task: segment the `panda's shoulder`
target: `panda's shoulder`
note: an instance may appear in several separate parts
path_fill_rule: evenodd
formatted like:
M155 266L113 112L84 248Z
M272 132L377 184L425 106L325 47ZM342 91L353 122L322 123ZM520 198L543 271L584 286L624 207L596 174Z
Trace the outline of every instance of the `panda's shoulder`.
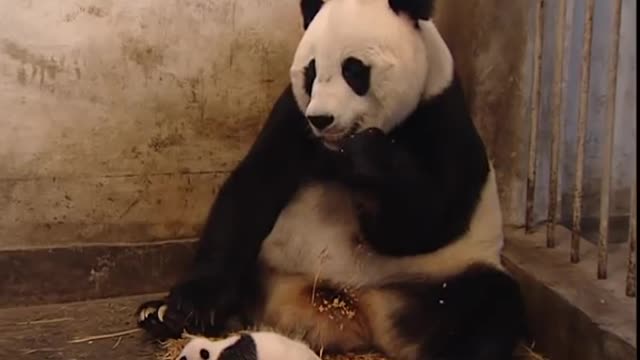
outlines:
M461 82L455 73L449 85L436 95L422 101L410 115L394 129L392 136L413 145L414 150L422 151L431 158L435 156L439 158L443 164L456 165L451 162L479 165L482 173L488 172L488 161L485 145L474 123Z

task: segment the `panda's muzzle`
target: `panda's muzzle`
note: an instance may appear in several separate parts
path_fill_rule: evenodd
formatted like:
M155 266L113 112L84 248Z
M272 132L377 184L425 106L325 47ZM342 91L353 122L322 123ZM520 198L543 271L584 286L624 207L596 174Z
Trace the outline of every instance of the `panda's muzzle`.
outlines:
M344 139L351 135L355 134L359 129L359 124L355 123L349 129L342 131L339 129L330 129L336 131L325 131L319 136L325 144L332 148L337 148L340 142Z
M322 115L318 116L309 116L307 117L312 126L318 130L321 131L330 126L334 121L334 117L329 115Z

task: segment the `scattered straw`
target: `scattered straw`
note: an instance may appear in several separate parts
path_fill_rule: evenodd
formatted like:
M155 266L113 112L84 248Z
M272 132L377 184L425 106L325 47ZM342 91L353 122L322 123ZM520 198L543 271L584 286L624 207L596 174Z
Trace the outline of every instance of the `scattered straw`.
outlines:
M514 358L516 360L551 360L547 358L535 352L534 352L533 348L535 344L532 344L531 347L521 344L516 351Z
M182 349L195 337L185 332L181 339L170 339L165 341L160 344L164 352L157 354L157 360L176 360ZM219 340L218 338L209 338L213 341Z
M121 336L119 337L118 338L116 342L112 347L112 349L114 349L118 347L121 342L123 337Z
M115 338L125 336L139 332L142 329L132 329L128 330L114 333L100 335L92 336L70 340L68 343L72 344L83 343L91 341Z
M328 256L328 246L321 251L319 258L319 264L318 269L315 275L313 285L312 287L311 302L312 305L315 305L315 300L317 285L319 280L321 269Z
M22 351L23 355L28 355L37 353L42 352L58 352L64 350L63 348L40 348L36 349L26 349Z
M311 300L311 304L314 305L315 305L315 300L317 285L319 278L320 274L320 270L319 269L314 278L312 289Z
M48 324L61 322L74 320L74 318L69 317L65 317L63 318L45 319L41 320L29 321L16 323L16 325L21 325L19 326L26 325L35 325Z

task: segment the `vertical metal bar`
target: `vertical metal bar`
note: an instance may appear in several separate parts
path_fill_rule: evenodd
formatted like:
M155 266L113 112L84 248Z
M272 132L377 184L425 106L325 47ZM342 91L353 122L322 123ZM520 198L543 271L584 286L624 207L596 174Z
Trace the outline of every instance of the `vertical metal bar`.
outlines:
M608 93L606 105L605 132L606 131L604 147L603 148L603 162L601 192L600 223L598 249L598 270L597 268L598 279L607 279L608 246L610 201L610 192L612 173L613 143L615 120L615 107L619 50L621 17L621 0L613 0L613 14L612 31L613 37L609 51L609 60L607 72L607 89Z
M636 297L636 286L637 256L636 252L637 248L636 228L637 222L637 210L636 206L637 204L636 200L637 196L637 181L635 175L631 190L630 214L629 219L629 247L628 268L626 290L626 295L630 297Z
M593 28L593 22L595 6L595 0L587 0L585 12L585 21L583 34L582 61L579 90L579 104L577 126L577 140L575 180L573 196L572 234L571 239L571 263L578 263L580 260L580 246L583 186L585 147L589 102L592 42Z
M526 197L526 210L525 229L527 232L531 231L534 221L534 204L537 156L537 138L541 93L541 82L544 26L544 0L537 0L536 4L535 19L536 17L535 32L533 70L533 75L532 94L530 120L530 133L528 155L528 167Z
M556 26L556 31L554 65L554 74L552 92L552 122L551 153L549 191L549 200L547 230L547 248L553 248L556 246L555 235L555 229L557 218L557 212L559 201L558 190L559 184L559 176L560 144L562 136L562 129L564 114L563 89L564 91L564 58L566 27L566 20L567 0L559 0L558 7L559 5Z

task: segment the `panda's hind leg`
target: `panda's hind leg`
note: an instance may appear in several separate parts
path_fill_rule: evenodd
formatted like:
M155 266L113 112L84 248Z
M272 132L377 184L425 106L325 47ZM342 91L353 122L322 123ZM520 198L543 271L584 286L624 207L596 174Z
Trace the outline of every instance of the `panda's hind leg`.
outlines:
M386 319L387 329L380 344L388 354L402 360L512 360L515 349L526 333L523 302L518 284L508 274L487 266L473 266L460 275L438 283L407 284L395 287L394 294L402 300L402 306L397 306L395 311L389 313Z

